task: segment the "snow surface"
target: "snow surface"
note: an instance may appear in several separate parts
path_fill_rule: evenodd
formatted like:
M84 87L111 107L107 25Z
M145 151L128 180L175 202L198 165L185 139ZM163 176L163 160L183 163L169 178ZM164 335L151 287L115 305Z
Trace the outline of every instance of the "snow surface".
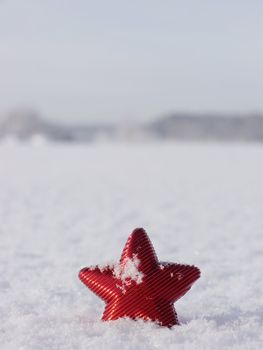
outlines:
M0 144L0 348L5 350L40 349L178 349L221 349L262 349L263 339L263 286L262 282L263 262L263 145L213 144L138 144L54 145L50 144L34 145L19 145L15 143ZM136 322L125 319L112 322L102 322L103 303L78 280L78 272L81 267L119 260L123 247L130 232L137 227L143 227L147 230L160 260L182 263L194 264L201 269L202 275L189 292L175 304L181 325L170 329L162 328L152 323Z

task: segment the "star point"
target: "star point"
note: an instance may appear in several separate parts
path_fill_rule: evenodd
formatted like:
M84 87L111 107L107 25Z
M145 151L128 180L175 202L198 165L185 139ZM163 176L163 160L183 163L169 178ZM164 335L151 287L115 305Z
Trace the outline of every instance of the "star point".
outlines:
M147 234L143 228L137 228L129 236L122 253L119 263L113 266L83 268L79 273L80 280L97 295L106 302L106 306L101 320L115 320L119 318L126 317L133 319L141 318L145 320L152 320L163 326L170 327L174 325L179 324L176 312L173 304L187 292L195 281L200 277L200 270L194 266L159 262L151 242Z

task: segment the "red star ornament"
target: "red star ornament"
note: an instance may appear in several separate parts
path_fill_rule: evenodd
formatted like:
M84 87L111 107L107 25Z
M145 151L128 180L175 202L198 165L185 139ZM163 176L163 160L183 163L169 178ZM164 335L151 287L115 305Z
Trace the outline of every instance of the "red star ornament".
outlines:
M200 270L194 266L159 262L150 240L143 228L137 228L130 235L124 248L119 264L102 267L99 266L82 268L79 274L80 280L106 303L106 307L102 317L103 321L114 320L125 317L133 319L141 319L154 321L163 326L171 327L179 324L176 312L173 304L187 292L195 281L200 277Z

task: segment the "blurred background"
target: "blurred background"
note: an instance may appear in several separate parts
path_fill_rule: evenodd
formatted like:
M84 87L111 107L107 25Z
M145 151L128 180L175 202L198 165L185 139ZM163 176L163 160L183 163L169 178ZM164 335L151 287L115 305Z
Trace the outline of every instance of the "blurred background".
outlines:
M140 1L114 0L110 1L60 0L0 0L0 136L2 140L10 137L23 140L38 138L59 141L75 141L88 142L97 140L202 139L262 141L263 137L263 78L263 2L258 0L205 1L147 0Z

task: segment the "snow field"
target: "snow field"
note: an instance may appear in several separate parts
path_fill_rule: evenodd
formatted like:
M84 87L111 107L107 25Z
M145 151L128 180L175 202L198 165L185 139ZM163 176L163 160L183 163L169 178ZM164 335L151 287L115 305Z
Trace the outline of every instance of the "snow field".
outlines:
M155 143L131 145L125 144L64 145L43 144L38 145L0 144L0 348L8 350L21 349L129 349L216 349L261 349L263 342L263 287L262 282L263 250L263 145L242 144ZM120 320L113 322L100 322L104 304L79 281L77 275L81 267L118 261L127 237L135 227L144 227L153 243L160 261L194 264L201 269L201 277L187 294L175 304L181 325L170 330L149 323Z

